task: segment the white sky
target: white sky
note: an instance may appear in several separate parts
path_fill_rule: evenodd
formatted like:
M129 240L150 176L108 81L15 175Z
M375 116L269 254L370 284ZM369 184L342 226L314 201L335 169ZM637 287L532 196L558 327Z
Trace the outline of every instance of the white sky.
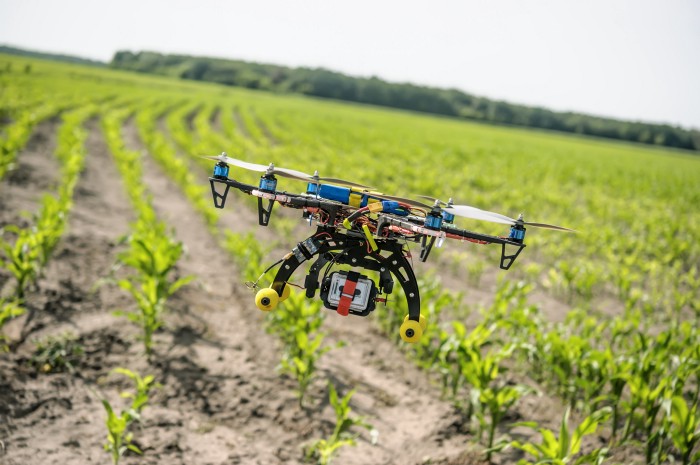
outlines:
M177 0L0 0L0 43L109 61L117 49L144 50L235 58L295 66L324 67L354 75L375 75L388 80L457 88L475 94L514 102L615 117L700 127L700 2L692 0L534 0L450 0L419 1L368 0L340 1L249 0L243 1L207 0L191 1Z

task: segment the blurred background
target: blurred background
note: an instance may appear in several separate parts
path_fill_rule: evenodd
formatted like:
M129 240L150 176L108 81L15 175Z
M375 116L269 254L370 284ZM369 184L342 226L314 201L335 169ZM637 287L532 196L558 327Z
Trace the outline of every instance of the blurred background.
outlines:
M662 138L610 122L576 120L518 106L540 107L559 112L575 112L630 121L661 123L687 128L700 127L700 67L696 58L700 37L700 6L689 0L656 1L582 2L533 1L439 1L429 6L420 1L294 2L264 0L257 2L206 0L200 2L127 0L116 3L37 0L24 1L2 0L0 4L0 44L33 50L72 55L124 67L259 88L286 89L309 94L499 121L653 142ZM290 67L284 70L211 62L159 61L156 55L133 60L123 55L113 62L117 51L143 52L223 58ZM389 88L370 79L459 91L451 94L407 88ZM692 143L668 131L667 144L689 147ZM472 102L475 96L499 102ZM234 78L226 69L240 70Z

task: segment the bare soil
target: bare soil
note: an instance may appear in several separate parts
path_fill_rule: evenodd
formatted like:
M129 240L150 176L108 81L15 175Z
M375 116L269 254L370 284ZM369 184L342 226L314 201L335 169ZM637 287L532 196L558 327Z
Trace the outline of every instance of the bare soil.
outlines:
M263 314L254 307L252 294L240 283L239 273L176 186L167 178L144 149L131 122L123 128L127 146L142 152L148 184L158 216L170 224L188 251L177 267L179 276L194 275L197 279L172 297L166 327L157 334L155 363L147 363L136 327L112 311L132 308L131 299L107 279L121 272L113 267L134 215L97 121L89 123L87 166L77 187L68 230L26 304L28 311L3 329L13 342L13 352L0 355L0 464L15 465L111 463L102 446L106 442L105 413L100 399L106 398L119 410L126 405L118 393L132 386L123 376L109 373L116 367L126 367L144 375L151 373L162 386L155 391L134 439L144 456L127 455L124 464L259 464L304 463L304 446L333 432L333 413L327 401L326 382L331 380L341 394L357 388L351 404L356 415L362 415L379 433L377 444L372 444L368 432L359 431L358 446L342 448L335 464L485 464L480 448L473 445L463 417L450 403L442 399L436 381L415 366L370 320L329 313L324 324L330 346L345 340L346 346L334 349L321 359L319 378L311 388L309 406L298 407L294 381L278 373L280 354L277 340L264 332ZM0 225L17 222L21 210L35 211L40 194L54 189L57 164L51 156L56 144L56 121L42 123L19 158L18 168L0 183ZM72 372L42 373L31 363L36 341L66 334L72 334L85 351ZM523 400L507 421L534 420L553 427L561 419L562 406L555 398L531 396ZM239 231L251 230L263 241L273 241L270 231L257 227L250 212L228 209L223 214L220 226ZM495 463L515 463L520 456L512 451L495 458ZM0 275L1 286L9 277Z

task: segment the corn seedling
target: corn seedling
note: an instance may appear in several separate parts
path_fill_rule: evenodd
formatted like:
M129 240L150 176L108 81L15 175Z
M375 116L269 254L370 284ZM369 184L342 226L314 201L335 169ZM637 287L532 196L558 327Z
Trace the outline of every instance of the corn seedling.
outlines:
M41 254L41 249L37 235L31 228L22 228L12 225L8 225L3 229L9 232L15 234L16 238L13 244L0 237L0 250L4 256L0 260L0 264L4 268L10 271L16 282L15 290L15 294L19 300L24 299L27 287L35 280L38 274Z
M60 199L50 195L45 195L42 200L42 207L38 215L34 218L35 228L38 240L37 241L39 250L38 261L39 268L43 268L46 264L50 256L64 232L66 221L66 214L70 206L70 200L71 190L70 196L67 192Z
M256 237L251 232L244 235L226 231L223 245L237 265L242 269L244 279L249 282L257 282L265 270L265 266L263 262L265 251Z
M597 465L603 462L607 453L607 449L597 449L581 456L577 456L581 449L583 437L593 434L597 431L599 425L607 420L610 414L609 409L602 409L593 413L587 417L571 432L569 428L569 409L567 409L563 417L558 436L555 432L545 428L538 428L536 423L532 422L517 423L513 426L526 426L537 430L541 436L541 444L525 443L515 441L511 442L512 446L523 451L532 456L532 460L521 459L517 464L521 465L538 465L542 464L563 465L574 465L593 464Z
M158 109L144 108L136 117L140 136L155 159L169 176L177 183L195 209L202 214L209 228L214 232L218 216L217 212L212 206L208 196L209 188L199 183L189 164L181 157L177 155L176 150L163 134L156 130L156 123L159 117L171 107L169 105Z
M679 395L672 398L670 421L670 437L674 445L680 454L680 459L683 465L688 465L700 462L700 450L696 451L696 447L700 442L700 417L698 414L698 404L696 403L689 406L685 399Z
M30 359L30 364L39 371L43 373L52 373L66 371L73 373L77 364L84 353L83 347L77 342L76 337L66 334L66 335L55 337L50 337L36 342L34 352Z
M479 426L477 434L479 438L483 438L483 433L487 431L486 452L489 462L494 451L498 450L508 442L502 440L496 448L494 443L496 428L507 412L529 389L524 386L512 386L498 379L501 361L510 355L514 347L510 346L495 352L489 351L483 355L478 347L471 347L463 345L460 348L458 361L461 375L470 386L470 411L475 415Z
M357 433L350 432L353 427L361 427L369 430L374 431L371 425L365 422L363 418L359 417L351 418L352 409L349 405L351 399L356 390L352 390L343 397L339 399L338 394L333 384L328 382L329 397L329 401L335 412L336 418L336 422L334 430L329 438L317 440L308 448L306 453L307 459L316 458L319 465L330 465L334 456L341 447L346 446L352 446L356 445ZM373 437L377 437L375 432Z
M20 299L6 299L0 298L0 330L2 330L3 326L12 318L22 315L25 311L22 307ZM6 351L7 347L5 344L6 338L0 331L0 350Z
M0 179L2 179L7 172L12 166L18 152L26 143L34 127L40 122L58 113L61 109L61 104L57 104L56 101L40 105L22 112L17 116L16 121L5 129L0 140Z
M141 413L148 403L150 390L157 386L154 381L154 377L150 375L143 377L132 371L124 368L115 368L113 372L125 375L133 380L136 388L136 392L122 392L121 397L131 399L131 405L117 416L108 400L102 398L102 402L107 414L106 424L108 431L107 442L103 448L111 454L114 465L118 465L122 456L129 450L138 454L143 453L133 442L133 433L130 429L133 423L141 421Z
M297 380L299 404L302 408L306 392L315 375L317 362L322 355L329 351L331 347L323 346L325 335L320 329L324 318L320 303L315 302L307 303L303 294L291 294L278 308L269 314L267 322L268 331L279 336L283 343L283 353L281 365L282 370L292 375Z
M136 225L137 231L128 238L130 248L118 256L121 263L133 269L136 273L118 281L118 285L132 295L136 301L139 311L123 313L131 321L140 326L143 332L144 345L147 356L150 360L153 347L153 333L163 325L162 317L167 299L181 287L193 280L193 275L174 280L169 276L183 251L182 243L175 241L165 232L165 225L161 223L147 224L140 223Z

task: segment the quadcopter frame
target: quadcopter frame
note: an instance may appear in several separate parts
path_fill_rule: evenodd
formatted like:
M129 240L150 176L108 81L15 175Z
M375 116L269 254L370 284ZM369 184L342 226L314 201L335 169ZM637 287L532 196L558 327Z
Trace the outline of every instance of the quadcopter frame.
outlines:
M410 254L406 246L409 241L420 243L420 261L426 261L433 247L440 247L445 238L484 244L501 244L500 269L508 270L524 248L525 227L521 224L512 225L509 237L500 237L476 233L453 226L452 219L443 218L435 207L423 217L412 215L410 206L383 195L366 191L352 192L356 205L335 196L329 198L318 195L323 185L319 182L309 183L307 194L292 194L276 191L277 180L272 172L261 175L259 187L229 179L227 166L221 162L215 169L214 176L209 178L215 208L223 208L231 187L258 198L259 225L268 226L275 201L288 208L302 209L310 225L314 217L319 220L316 232L300 243L283 259L270 288L262 289L256 294L256 305L262 310L269 311L288 296L291 276L302 264L315 258L305 278L305 291L308 298L315 298L317 290L321 289L321 297L328 299L327 274L333 265L347 265L377 272L379 276L378 291L387 295L392 293L394 283L392 275L397 279L405 294L409 312L400 328L402 340L409 342L418 342L425 327L424 317L420 313L420 297L418 283L409 260ZM387 301L376 297L377 291L374 281L352 271L342 273L342 287L337 281L337 305L331 305L325 299L326 307L334 309L341 315L367 316L375 308L375 301ZM356 287L360 281L371 282L370 303L351 308L357 294ZM224 185L223 192L217 192L217 185ZM325 267L324 279L318 280Z

